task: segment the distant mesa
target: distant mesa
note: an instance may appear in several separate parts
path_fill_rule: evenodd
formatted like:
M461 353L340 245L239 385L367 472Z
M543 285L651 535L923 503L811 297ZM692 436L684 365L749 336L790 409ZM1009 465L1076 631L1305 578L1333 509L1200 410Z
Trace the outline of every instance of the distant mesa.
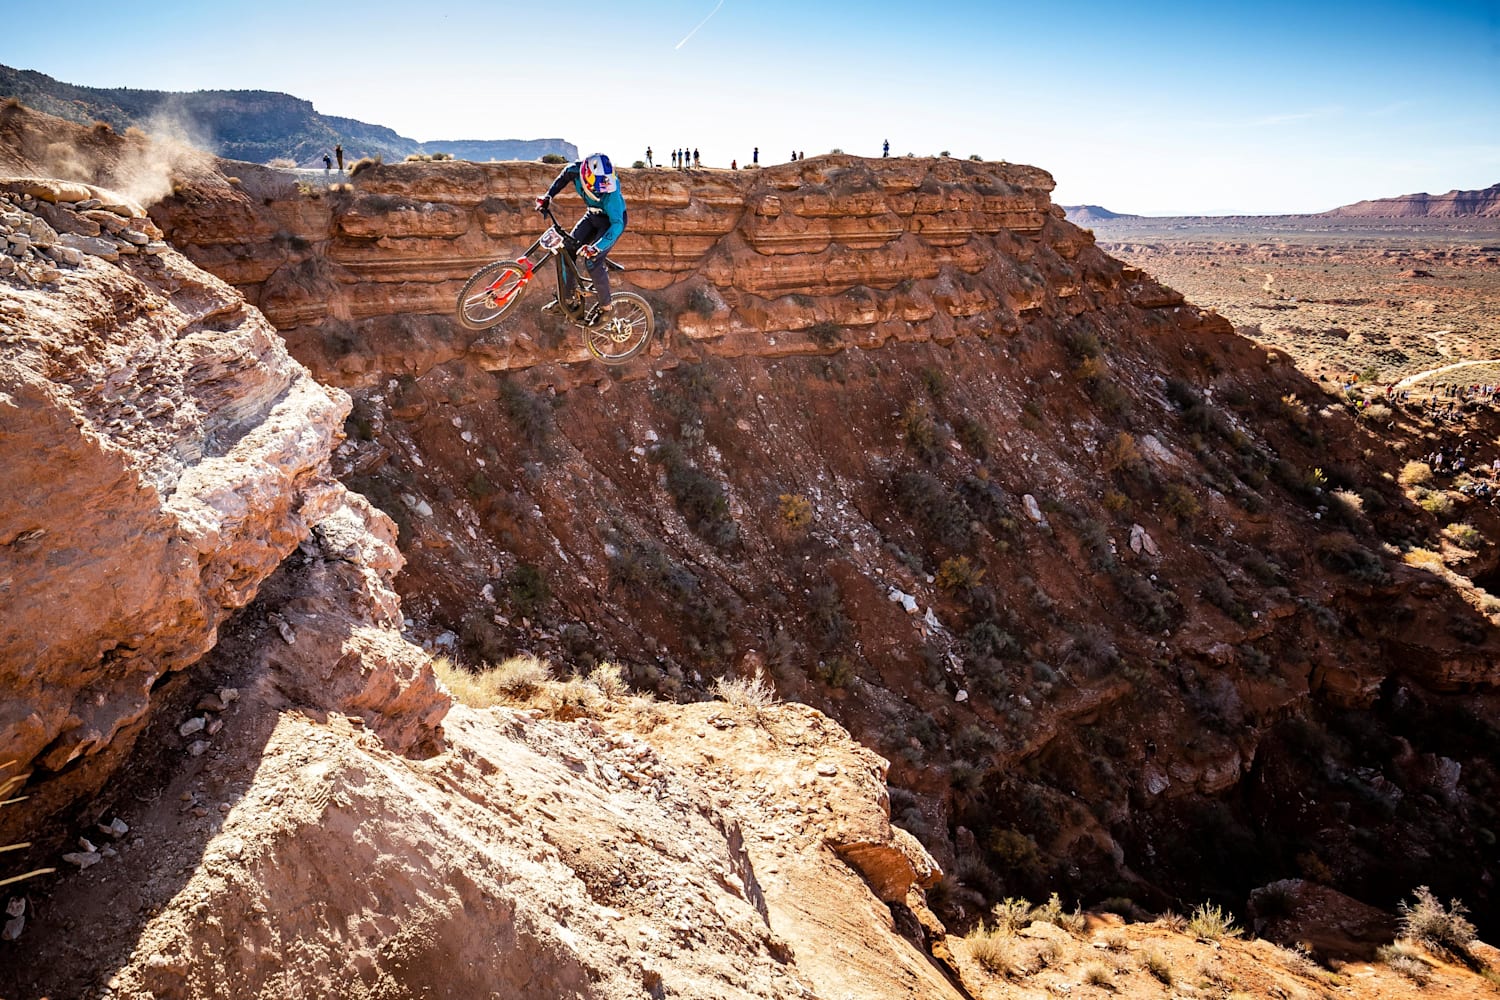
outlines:
M1124 219L1137 219L1141 216L1131 214L1117 213L1096 205L1078 205L1074 206L1063 206L1068 221L1077 224Z
M287 158L304 167L323 167L323 156L342 143L346 164L365 156L379 156L388 161L403 160L407 155L445 153L466 160L534 160L553 152L575 160L577 147L561 139L443 140L423 143L400 135L386 127L317 113L310 102L286 94L258 90L171 92L150 90L93 88L63 83L41 73L0 65L0 99L14 98L30 108L86 125L102 120L119 132L133 126L154 135L164 132L223 158L261 163Z
M1464 191L1454 190L1442 195L1423 193L1409 194L1391 198L1367 200L1344 206L1322 213L1321 218L1500 218L1500 183L1481 190Z

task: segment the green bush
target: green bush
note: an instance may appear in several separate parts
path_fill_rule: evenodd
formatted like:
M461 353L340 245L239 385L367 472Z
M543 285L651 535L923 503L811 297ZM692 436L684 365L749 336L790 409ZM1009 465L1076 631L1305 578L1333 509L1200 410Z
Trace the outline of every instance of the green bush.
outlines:
M540 157L540 162L547 164L565 164L569 162L568 158L560 154L554 153L547 153Z
M550 599L550 587L542 571L535 566L527 563L520 563L507 575L506 590L510 607L519 615L530 618Z
M652 454L652 460L664 466L667 487L680 511L691 528L707 541L722 547L732 544L738 537L738 527L729 515L728 500L719 484L691 462L676 442L668 440L659 444Z

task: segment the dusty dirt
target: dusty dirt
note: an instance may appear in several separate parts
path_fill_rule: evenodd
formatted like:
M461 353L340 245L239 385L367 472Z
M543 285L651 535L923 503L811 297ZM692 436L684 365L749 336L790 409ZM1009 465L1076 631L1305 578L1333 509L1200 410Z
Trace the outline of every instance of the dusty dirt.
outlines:
M1232 321L1240 333L1288 354L1312 377L1336 380L1369 372L1380 385L1460 361L1500 358L1500 221L1493 219L1333 219L1306 217L1258 219L1102 220L1090 223L1103 248L1149 272L1196 303L1213 308Z

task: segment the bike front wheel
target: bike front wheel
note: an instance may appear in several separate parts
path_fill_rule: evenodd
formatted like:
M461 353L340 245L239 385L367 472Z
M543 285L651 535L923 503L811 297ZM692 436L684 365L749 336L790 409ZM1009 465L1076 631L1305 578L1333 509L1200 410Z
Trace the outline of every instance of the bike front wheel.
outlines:
M462 326L471 330L485 330L495 326L520 298L529 277L519 263L512 261L499 261L484 266L474 273L463 286L457 301L457 318Z
M613 294L610 318L595 326L584 328L585 345L592 356L607 365L618 365L640 354L646 347L654 330L654 315L648 303L639 295L627 292Z

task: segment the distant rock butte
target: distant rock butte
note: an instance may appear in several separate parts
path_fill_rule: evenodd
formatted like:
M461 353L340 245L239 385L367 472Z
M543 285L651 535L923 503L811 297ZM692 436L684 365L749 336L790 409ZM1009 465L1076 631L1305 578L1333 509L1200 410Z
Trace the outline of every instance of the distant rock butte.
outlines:
M1389 198L1362 201L1321 213L1321 217L1374 218L1413 218L1424 217L1457 218L1471 217L1494 218L1500 217L1500 183L1484 189L1467 191L1453 190L1441 195L1418 193Z
M181 138L225 158L261 163L287 157L304 166L322 166L322 156L342 143L348 163L367 155L397 160L412 154L447 153L459 159L488 160L537 159L548 152L576 158L577 147L561 138L417 141L400 135L390 128L317 112L309 101L283 93L253 90L207 90L182 93L130 88L98 88L64 83L41 73L0 65L0 98L14 97L29 107L86 125L103 121L122 133L132 126L164 137Z
M1073 206L1062 206L1069 222L1082 225L1094 222L1124 219L1135 219L1141 216L1130 214L1118 213L1096 205L1075 205Z

